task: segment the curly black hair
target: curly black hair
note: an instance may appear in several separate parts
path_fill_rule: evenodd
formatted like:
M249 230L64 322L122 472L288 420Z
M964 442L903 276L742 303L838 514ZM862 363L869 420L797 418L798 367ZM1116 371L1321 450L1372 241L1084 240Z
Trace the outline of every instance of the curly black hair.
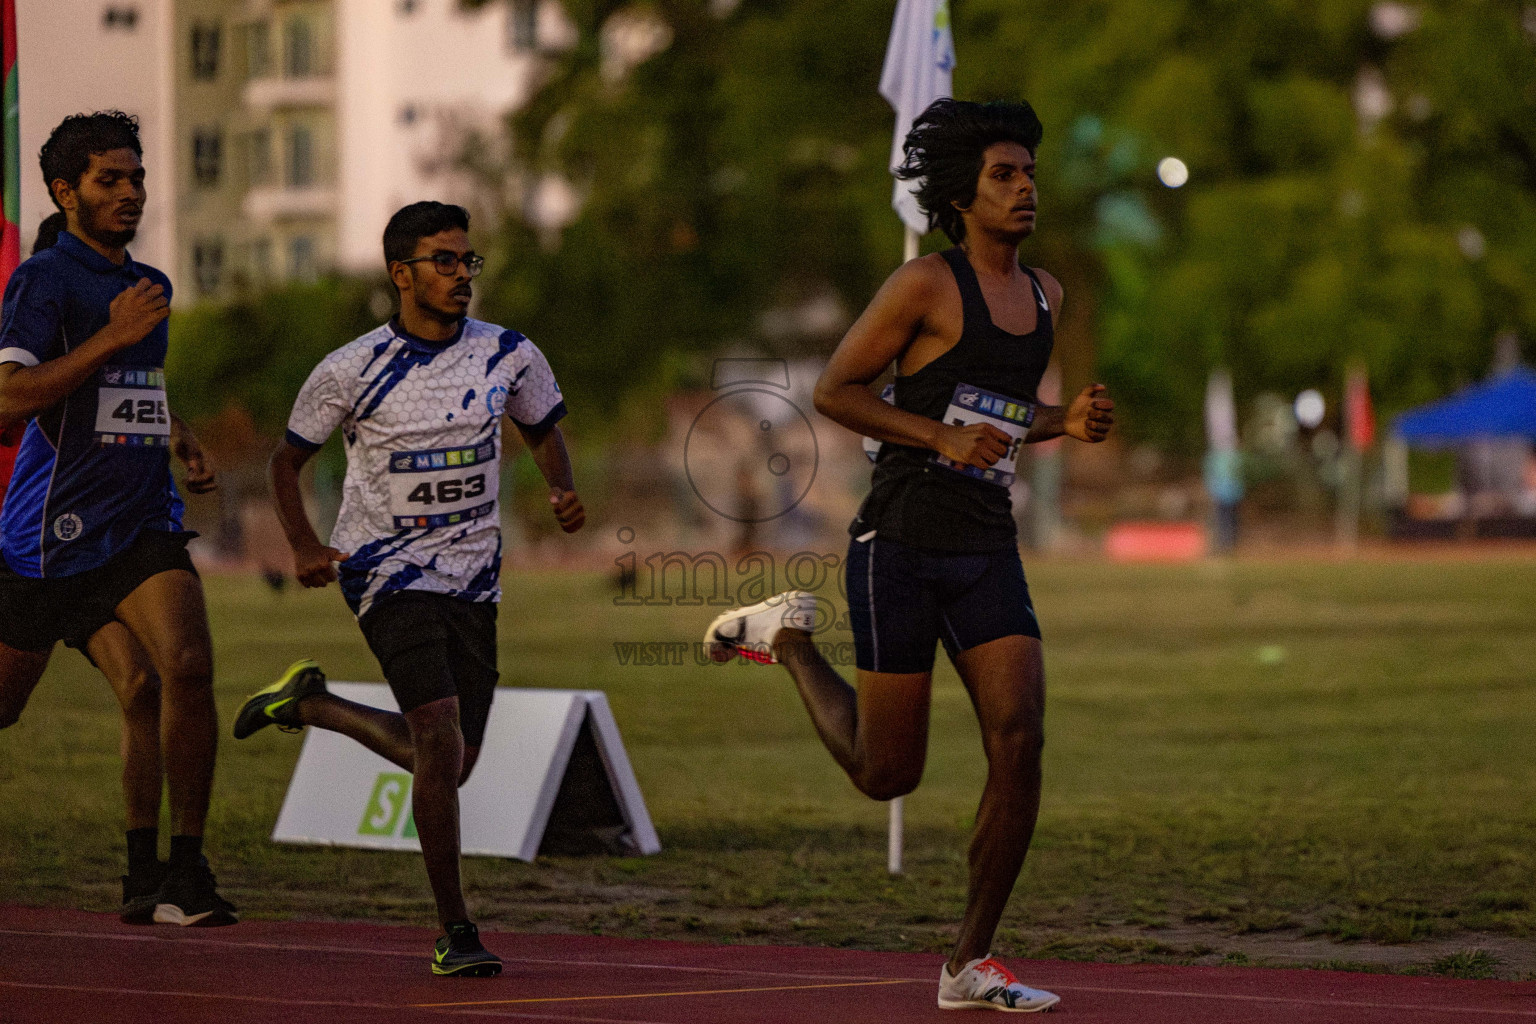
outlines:
M131 149L142 158L143 151L139 136L138 117L116 110L68 116L56 127L40 150L39 158L45 186L57 207L57 199L53 197L52 182L62 179L76 189L90 165L90 157L123 148Z
M386 264L411 258L420 239L454 228L469 231L469 214L462 206L432 201L420 201L401 208L390 218L383 236L383 251Z
M1033 108L1027 102L990 102L986 104L943 98L934 101L915 121L904 143L905 161L894 173L902 180L922 179L914 194L921 209L928 215L930 228L939 227L956 245L965 238L965 224L954 203L967 207L974 201L987 147L1000 142L1016 142L1035 155L1044 130Z

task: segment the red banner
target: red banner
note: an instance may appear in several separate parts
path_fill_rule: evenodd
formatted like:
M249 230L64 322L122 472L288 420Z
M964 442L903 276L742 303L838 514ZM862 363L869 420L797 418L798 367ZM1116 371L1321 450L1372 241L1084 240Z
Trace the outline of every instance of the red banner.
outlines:
M3 88L0 92L0 113L4 114L0 130L0 197L4 198L0 205L0 292L20 261L19 214L19 174L20 170L16 22L14 0L0 0L0 51L3 55ZM0 431L0 503L9 481L25 424L18 424Z

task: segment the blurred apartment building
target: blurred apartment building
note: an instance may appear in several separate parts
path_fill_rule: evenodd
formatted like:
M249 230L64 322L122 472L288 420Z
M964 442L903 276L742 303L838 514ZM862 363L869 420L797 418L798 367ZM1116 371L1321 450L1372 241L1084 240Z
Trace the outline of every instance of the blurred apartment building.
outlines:
M215 299L286 281L309 280L329 271L359 272L381 269L380 238L389 214L403 204L426 197L475 205L476 184L460 165L465 146L500 146L505 115L521 106L536 83L542 51L570 45L575 33L556 0L492 0L474 8L449 0L19 0L23 244L51 208L34 157L53 125L69 113L117 107L140 116L151 197L134 256L167 269L183 299Z

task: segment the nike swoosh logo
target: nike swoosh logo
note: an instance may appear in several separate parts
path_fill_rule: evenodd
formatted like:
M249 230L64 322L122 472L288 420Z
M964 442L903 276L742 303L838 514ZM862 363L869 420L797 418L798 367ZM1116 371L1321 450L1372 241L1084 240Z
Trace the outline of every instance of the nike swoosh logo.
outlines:
M278 709L291 702L294 698L290 697L273 703L266 706L265 711L270 717L275 717L274 712Z
M435 961L440 964L442 963L445 957L450 950L448 948L440 951L434 951Z

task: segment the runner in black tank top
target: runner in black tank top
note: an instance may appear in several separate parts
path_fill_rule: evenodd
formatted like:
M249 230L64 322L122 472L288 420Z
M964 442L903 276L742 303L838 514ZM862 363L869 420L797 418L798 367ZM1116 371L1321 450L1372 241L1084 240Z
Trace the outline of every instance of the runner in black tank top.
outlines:
M1008 491L1012 479L992 481L958 474L939 463L933 449L886 443L878 455L871 492L849 530L855 537L875 528L891 540L942 551L992 551L1014 548L1017 532ZM1037 391L1053 349L1053 324L1048 300L1035 272L1026 267L1036 308L1036 328L1025 334L1014 334L995 325L975 273L963 249L956 247L941 254L953 274L962 299L963 331L954 346L912 374L895 377L895 407L942 422L958 388L968 387L1006 397L1023 410L1038 404ZM1016 458L1020 445L1013 443L1009 455ZM1026 410L1015 423L1029 416Z
M1019 267L1017 245L1033 231L1035 215L1034 155L1041 125L1028 105L939 100L918 119L907 139L903 177L920 179L918 203L960 248L911 261L894 273L842 341L817 385L816 406L828 418L882 443L871 492L850 531L846 590L857 655L858 689L849 686L812 644L816 597L798 590L716 618L704 637L715 657L786 663L824 744L862 792L886 800L915 789L925 763L932 664L941 641L974 701L989 765L970 853L969 899L953 953L940 973L939 1006L1041 1011L1059 999L1021 984L987 952L1029 846L1039 804L1044 688L1040 634L1016 546L1008 491L1021 445L1064 435L1101 442L1113 423L1113 406L1099 384L1088 387L1066 407L1039 406L1036 391L1052 351L1052 311L1061 308L1061 288L1050 275ZM898 365L894 405L881 401L869 388L893 361Z

